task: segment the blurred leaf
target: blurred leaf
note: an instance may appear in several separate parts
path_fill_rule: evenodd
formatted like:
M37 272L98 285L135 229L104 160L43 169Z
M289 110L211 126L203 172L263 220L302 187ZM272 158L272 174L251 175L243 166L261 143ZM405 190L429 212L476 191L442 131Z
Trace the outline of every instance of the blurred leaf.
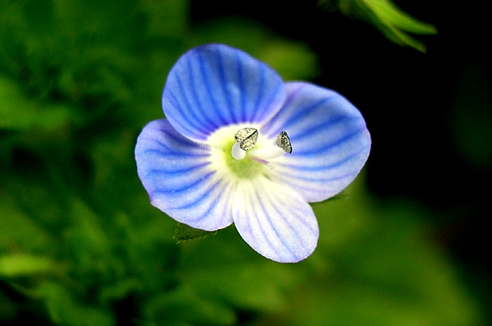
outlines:
M417 34L436 34L438 30L431 24L422 22L412 17L394 5L391 0L338 0L338 5L342 13L355 16L367 21L377 28L389 39L396 44L409 46L422 52L426 51L425 45L419 41L410 36L406 32ZM320 3L331 5L331 0L320 0Z
M223 230L216 235L199 242L187 242L180 245L185 252L180 268L184 281L195 289L200 297L223 301L247 311L279 311L283 309L286 303L285 290L307 275L302 275L309 263L305 262L290 265L280 264L268 260L256 253L244 242L235 229L231 227Z
M153 0L140 1L140 6L147 14L149 18L147 34L154 36L172 36L177 38L185 36L184 34L187 30L189 15L189 0L169 0L165 1Z
M317 326L326 325L340 326L351 325L388 325L464 326L481 324L481 315L469 293L465 291L458 275L446 254L432 242L429 236L430 228L425 222L426 212L413 203L393 201L392 205L369 198L361 186L363 177L347 188L347 199L314 205L320 226L321 233L318 248L308 260L313 262L317 270L291 290L289 300L281 312L265 316L252 325L286 326L309 325Z
M60 104L53 104L51 105L41 104L27 98L18 85L3 76L0 75L0 128L17 129L25 129L34 127L38 127L45 130L52 130L59 127L75 118L73 114L67 106Z
M236 317L234 312L223 304L217 301L209 300L205 300L196 295L189 287L183 286L171 292L160 294L151 300L147 306L147 313L151 319L158 325L193 325L197 324L206 325L231 325L235 323Z
M261 50L258 53L257 57L261 60L267 63L279 73L284 80L299 80L312 79L318 76L320 72L318 66L316 54L304 43L291 41L275 38L263 46Z
M121 300L128 296L131 292L136 291L140 291L143 287L140 281L136 279L125 279L110 286L108 286L101 290L99 297L100 301L104 304L109 304L107 303L118 301L116 300Z
M182 241L184 241L204 238L210 235L215 235L219 231L207 231L203 230L195 229L187 225L182 223L178 223L175 232L173 239L177 240L178 243Z
M0 255L0 276L12 277L27 276L39 274L45 274L53 272L55 268L54 263L49 259L45 257L28 255L22 254L16 254L12 255Z
M0 210L3 214L0 214L0 251L16 252L17 251L42 254L51 251L55 248L56 243L47 230L43 229L38 223L27 215L15 204L15 200L11 197L0 193Z
M54 283L45 283L40 285L37 292L40 297L44 298L49 314L54 322L61 325L74 326L90 326L94 325L103 326L110 326L115 324L112 314L105 310L97 308L86 306L76 301L65 288L58 284Z

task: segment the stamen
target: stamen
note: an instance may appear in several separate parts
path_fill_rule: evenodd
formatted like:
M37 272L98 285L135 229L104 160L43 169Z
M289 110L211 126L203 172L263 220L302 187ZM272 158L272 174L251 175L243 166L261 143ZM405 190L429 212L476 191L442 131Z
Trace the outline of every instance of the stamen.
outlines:
M277 147L272 147L274 146L268 147L256 148L251 151L249 155L264 160L269 160L277 158L281 156L285 153L292 153L292 147L290 139L285 131L281 131L277 136L276 141Z
M272 162L262 159L261 159L257 157L251 157L251 159L265 165L266 166L270 169L273 170L277 165L277 163L276 162Z
M258 139L258 132L257 128L245 127L236 132L235 137L236 142L231 149L231 154L235 160L241 160L245 158L246 152L250 150L249 158L267 166L271 169L275 168L276 164L275 162L271 162L270 160L275 159L281 156L285 153L292 153L292 147L290 139L285 131L281 131L276 138L276 143L277 147L273 146L269 146L253 149Z
M284 150L286 152L290 154L292 153L292 147L290 139L285 131L281 131L277 136L276 141L277 146Z
M277 158L281 156L285 153L284 150L278 147L271 146L267 146L269 147L255 148L250 151L250 156L256 157L265 160L269 160Z
M235 135L235 139L240 145L241 149L245 151L249 150L254 147L257 141L258 137L258 130L255 128L248 127L238 130Z

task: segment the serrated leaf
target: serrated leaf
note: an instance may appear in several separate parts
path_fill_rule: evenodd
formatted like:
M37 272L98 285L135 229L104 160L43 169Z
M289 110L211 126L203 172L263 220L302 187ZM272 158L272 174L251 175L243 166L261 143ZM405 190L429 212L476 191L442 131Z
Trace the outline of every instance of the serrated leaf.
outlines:
M182 241L192 240L204 238L210 235L215 235L219 231L207 231L203 230L195 229L185 224L179 223L178 224L173 239L177 240L178 243Z

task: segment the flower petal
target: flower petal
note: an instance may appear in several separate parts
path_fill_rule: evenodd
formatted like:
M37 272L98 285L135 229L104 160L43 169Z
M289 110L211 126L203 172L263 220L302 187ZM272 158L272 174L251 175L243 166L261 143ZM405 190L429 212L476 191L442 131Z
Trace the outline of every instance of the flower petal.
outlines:
M232 124L250 123L257 124L265 122L271 118L280 108L285 98L285 88L280 76L271 68L240 50L218 44L209 44L192 49L183 55L172 68L168 76L164 90L162 102L164 112L171 125L180 133L186 137L198 142L204 142L208 136L220 127Z
M211 231L226 227L232 223L232 199L233 189L232 184L217 176L216 172L211 168L209 148L197 144L182 136L171 126L167 120L163 119L150 122L142 131L137 140L135 151L138 175L149 195L152 204L176 220L196 228Z
M370 151L371 139L364 120L359 111L347 100L339 94L331 90L307 83L300 82L286 83L288 95L285 104L279 112L260 132L274 139L280 131L285 130L290 138L293 150L291 155L287 154L280 158L276 169L272 171L272 178L281 183L286 184L297 191L309 202L316 202L325 200L337 194L353 181L367 160Z
M280 262L297 262L304 259L310 255L316 247L319 234L318 224L313 211L308 203L298 194L287 187L278 184L264 177L259 177L254 180L241 179L238 183L234 201L233 212L234 222L238 231L244 240L255 250L267 258Z

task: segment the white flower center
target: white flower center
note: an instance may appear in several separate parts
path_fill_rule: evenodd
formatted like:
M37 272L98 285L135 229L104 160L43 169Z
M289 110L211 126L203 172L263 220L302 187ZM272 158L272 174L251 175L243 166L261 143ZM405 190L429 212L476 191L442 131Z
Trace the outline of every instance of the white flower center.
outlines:
M250 179L260 175L265 175L277 165L276 161L280 162L280 158L287 152L291 153L292 149L290 142L286 133L282 132L278 135L276 140L263 136L259 134L259 126L254 126L242 124L223 127L219 129L208 138L206 142L210 150L210 160L213 169L219 173L222 178L227 178L232 177L240 179L246 178Z

